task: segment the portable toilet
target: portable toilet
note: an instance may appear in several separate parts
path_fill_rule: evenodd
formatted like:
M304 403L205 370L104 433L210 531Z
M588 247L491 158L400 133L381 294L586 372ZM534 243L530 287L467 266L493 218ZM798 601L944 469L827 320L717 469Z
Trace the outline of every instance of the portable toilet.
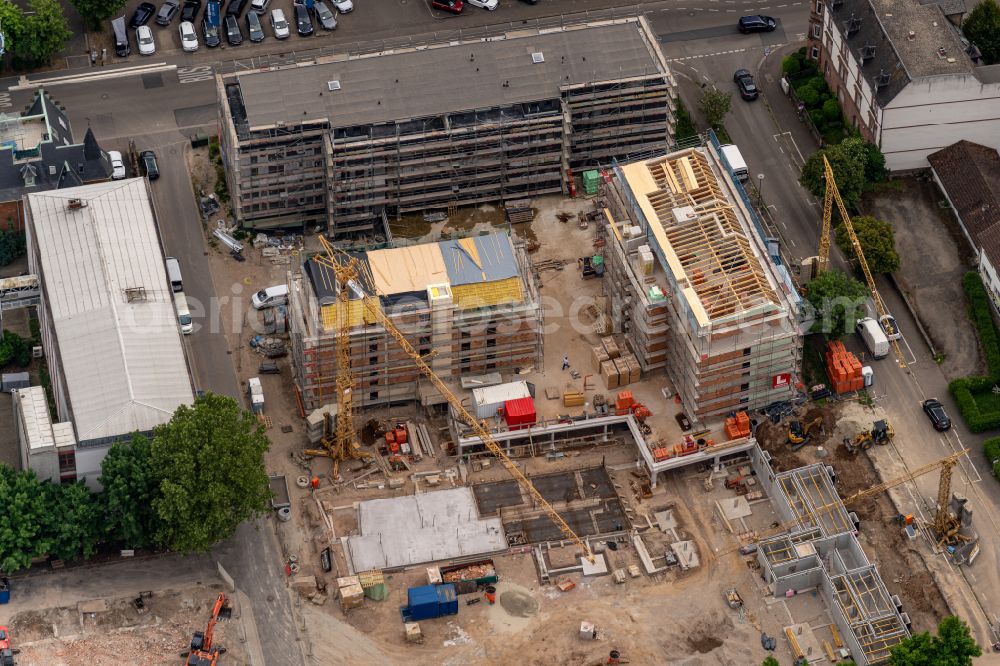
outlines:
M871 366L863 366L861 370L863 381L863 386L867 388L872 386L874 382L874 374L873 370Z

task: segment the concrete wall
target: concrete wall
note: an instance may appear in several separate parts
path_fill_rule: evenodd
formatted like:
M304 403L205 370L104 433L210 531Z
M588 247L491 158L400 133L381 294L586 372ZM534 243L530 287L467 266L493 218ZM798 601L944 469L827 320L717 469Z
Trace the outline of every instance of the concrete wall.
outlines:
M895 170L928 168L927 155L963 139L1000 149L1000 83L981 83L972 73L966 74L924 78L910 83L884 108L881 135L881 148L886 157L888 168Z
M817 566L806 570L788 573L775 579L774 584L774 596L778 598L783 598L788 590L793 590L797 593L806 590L815 588L821 584L825 577L822 569Z

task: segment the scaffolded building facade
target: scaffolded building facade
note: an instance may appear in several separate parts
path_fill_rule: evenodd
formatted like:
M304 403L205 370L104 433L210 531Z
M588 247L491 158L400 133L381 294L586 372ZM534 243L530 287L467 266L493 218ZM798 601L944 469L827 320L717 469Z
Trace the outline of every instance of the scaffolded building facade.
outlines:
M610 296L614 329L624 332L645 371L666 368L689 414L699 420L786 399L792 396L799 376L802 346L796 295L786 274L778 273L761 234L755 229L747 201L741 197L714 144L611 167L605 214L608 234L606 289Z
M542 362L542 312L526 253L505 234L496 234L367 252L361 259L366 269L365 290L378 298L381 307L416 350L428 361L435 373L447 381L462 376L525 369ZM350 331L351 368L355 383L354 404L367 406L418 400L425 405L441 404L441 398L394 339L365 312L361 302L353 294L347 313L339 312L335 302L338 289L332 270L317 261L307 260L299 271L289 276L289 315L296 391L306 412L335 401L336 357L336 333L338 325L346 324Z
M304 67L295 66L219 76L221 146L236 219L249 229L320 225L334 238L373 234L384 211L395 215L567 191L575 170L665 144L672 132L676 92L665 60L644 18L545 29L521 29L493 36L343 58Z

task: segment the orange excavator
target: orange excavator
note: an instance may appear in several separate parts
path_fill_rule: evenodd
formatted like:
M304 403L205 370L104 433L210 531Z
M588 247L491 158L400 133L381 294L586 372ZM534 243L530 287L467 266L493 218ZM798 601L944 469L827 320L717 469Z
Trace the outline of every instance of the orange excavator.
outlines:
M198 631L194 632L190 645L190 651L181 656L186 656L186 666L217 666L219 656L225 652L225 648L214 646L213 641L214 627L219 620L230 618L232 610L224 593L220 592L213 609L212 615L204 632Z

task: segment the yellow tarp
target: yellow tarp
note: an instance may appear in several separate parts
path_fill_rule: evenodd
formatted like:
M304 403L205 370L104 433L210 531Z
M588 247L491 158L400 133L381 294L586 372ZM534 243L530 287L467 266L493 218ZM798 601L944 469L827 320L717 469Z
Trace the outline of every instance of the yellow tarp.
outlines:
M524 299L522 280L518 277L493 282L452 286L452 296L457 309L468 309L484 307L493 307L498 305L522 303Z
M375 318L371 313L367 312L361 300L349 301L348 308L348 323L349 327L361 326L362 322L369 325L375 323ZM332 331L336 329L338 321L338 304L334 303L322 306L321 311L322 322L324 329Z

